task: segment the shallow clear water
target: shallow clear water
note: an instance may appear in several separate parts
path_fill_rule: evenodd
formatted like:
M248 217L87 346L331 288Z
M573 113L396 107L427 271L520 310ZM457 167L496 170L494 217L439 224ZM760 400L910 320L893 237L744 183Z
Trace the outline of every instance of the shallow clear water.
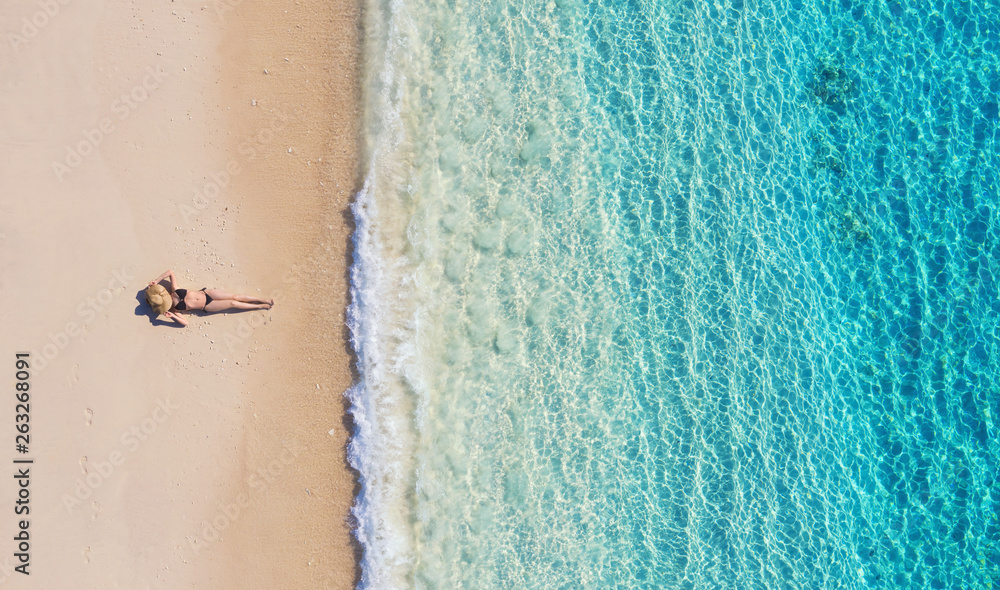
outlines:
M990 588L1000 583L998 396L1000 233L998 198L1000 6L997 2L673 2L371 0L366 7L366 97L371 167L357 204L351 323L363 381L349 392L358 428L350 451L364 486L355 508L364 555L364 588Z

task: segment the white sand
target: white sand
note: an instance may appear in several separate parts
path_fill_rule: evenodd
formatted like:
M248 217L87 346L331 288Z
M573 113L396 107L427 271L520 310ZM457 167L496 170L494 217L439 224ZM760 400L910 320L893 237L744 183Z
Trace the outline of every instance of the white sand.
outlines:
M50 3L48 15L37 1L8 0L0 9L0 209L0 307L5 311L0 338L0 370L13 387L15 352L32 350L30 453L19 456L14 447L14 395L0 414L8 473L0 493L12 507L0 511L0 538L16 535L14 458L31 457L29 577L15 572L14 541L0 541L0 586L18 588L347 588L356 579L355 551L346 522L355 482L343 459L347 433L341 392L350 384L350 359L342 331L348 227L342 212L357 185L357 128L332 118L356 110L357 6L325 7L323 1L277 2L219 13L224 1L127 4ZM184 288L217 287L254 296L279 296L274 310L192 317L186 330L151 321L140 289L170 267ZM323 297L334 302L335 313L315 311ZM291 264L313 255L314 266L294 271Z

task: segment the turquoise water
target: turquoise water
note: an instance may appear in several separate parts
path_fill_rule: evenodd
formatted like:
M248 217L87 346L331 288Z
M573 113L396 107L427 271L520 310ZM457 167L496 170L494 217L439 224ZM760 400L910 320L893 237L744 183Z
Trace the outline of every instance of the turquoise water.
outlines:
M370 169L354 207L357 223L350 322L362 380L349 392L357 427L349 452L363 483L355 510L365 588L991 588L1000 584L998 455L1000 315L1000 181L1000 2L642 1L372 0L366 4L365 93Z

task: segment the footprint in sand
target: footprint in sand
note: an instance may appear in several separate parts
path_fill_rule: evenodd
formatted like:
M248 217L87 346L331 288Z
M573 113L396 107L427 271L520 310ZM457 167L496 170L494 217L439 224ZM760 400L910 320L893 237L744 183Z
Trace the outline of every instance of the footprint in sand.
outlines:
M83 456L79 461L80 466L85 476L88 474L88 470L86 465L87 461L87 456Z
M93 416L93 412L91 409L87 408L84 410L85 420L85 425L90 426L92 422Z
M92 520L96 520L102 509L102 508L101 504L95 501L94 501L92 505L93 509L94 509L94 513L92 516Z
M87 547L86 547L82 550L82 554L84 559L84 562L89 564L90 560L90 554L91 550L89 546Z

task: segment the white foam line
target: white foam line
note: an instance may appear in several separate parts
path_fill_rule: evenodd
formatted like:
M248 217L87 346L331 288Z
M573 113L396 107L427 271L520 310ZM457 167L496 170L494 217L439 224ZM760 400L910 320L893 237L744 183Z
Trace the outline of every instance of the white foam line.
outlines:
M412 486L412 441L410 417L400 410L403 392L398 382L398 352L389 341L399 303L391 295L398 292L399 284L392 271L400 262L386 259L379 230L378 197L380 190L395 190L381 185L391 184L393 165L404 137L400 108L403 77L399 67L406 59L406 49L402 26L407 20L403 0L394 0L385 5L373 0L369 3L368 44L366 51L372 59L368 103L374 107L368 122L373 134L368 170L363 187L352 206L356 227L353 237L354 261L351 270L351 301L347 316L353 346L357 356L360 381L345 393L350 402L356 429L348 447L349 462L359 473L361 488L352 511L358 523L355 535L363 547L361 588L407 588L414 555L407 494Z

